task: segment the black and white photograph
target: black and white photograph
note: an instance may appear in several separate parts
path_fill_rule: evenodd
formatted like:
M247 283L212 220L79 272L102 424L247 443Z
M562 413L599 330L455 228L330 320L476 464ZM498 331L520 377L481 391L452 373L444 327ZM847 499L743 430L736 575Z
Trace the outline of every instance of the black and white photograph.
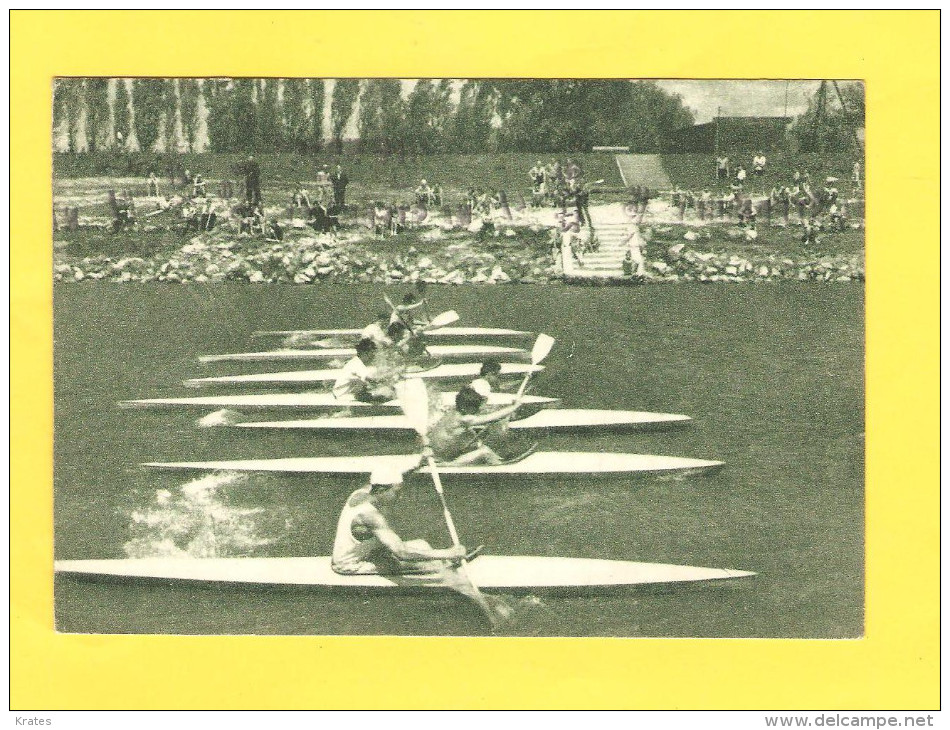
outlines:
M865 85L861 79L395 78L208 77L57 77L52 84L52 242L53 277L55 630L61 634L617 637L855 639L865 636L865 152Z

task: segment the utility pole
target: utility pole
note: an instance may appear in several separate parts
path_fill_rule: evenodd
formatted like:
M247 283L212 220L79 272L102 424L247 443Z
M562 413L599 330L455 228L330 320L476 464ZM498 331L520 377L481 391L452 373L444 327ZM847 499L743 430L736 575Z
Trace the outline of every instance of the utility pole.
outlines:
M824 153L824 148L823 137L820 137L823 119L826 109L826 81L822 80L817 94L816 103L816 110L815 121L813 127L813 137L815 149L818 153Z
M715 154L718 159L719 156L719 144L720 140L719 131L719 121L721 114L721 107L717 107L717 114L714 120L715 127L714 132L715 132L714 141Z

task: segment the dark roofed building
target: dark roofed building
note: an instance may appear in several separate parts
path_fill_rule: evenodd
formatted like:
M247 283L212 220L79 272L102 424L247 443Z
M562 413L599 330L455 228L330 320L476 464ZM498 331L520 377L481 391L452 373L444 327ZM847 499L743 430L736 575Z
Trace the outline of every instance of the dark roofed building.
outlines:
M718 151L735 152L773 151L785 149L787 128L792 121L792 117L727 117L721 116L715 118L710 122L676 130L671 137L665 151L675 153L714 153Z

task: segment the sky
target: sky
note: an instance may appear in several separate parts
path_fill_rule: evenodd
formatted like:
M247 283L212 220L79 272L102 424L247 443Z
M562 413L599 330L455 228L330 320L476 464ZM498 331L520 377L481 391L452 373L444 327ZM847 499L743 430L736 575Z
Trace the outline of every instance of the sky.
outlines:
M718 113L722 116L797 116L807 109L808 101L818 89L820 81L784 80L661 80L656 83L665 91L681 95L685 104L692 110L697 124L711 121Z

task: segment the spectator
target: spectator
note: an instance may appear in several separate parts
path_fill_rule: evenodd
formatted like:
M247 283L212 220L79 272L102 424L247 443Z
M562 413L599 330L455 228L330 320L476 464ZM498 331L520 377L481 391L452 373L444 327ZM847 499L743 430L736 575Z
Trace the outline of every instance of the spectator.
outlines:
M260 204L262 199L260 185L260 168L252 154L247 160L244 171L245 183L245 196L246 200L252 207Z
M330 181L333 189L334 197L334 206L341 211L345 208L345 189L349 182L348 177L338 163L334 172L330 176Z
M578 180L582 177L583 173L580 167L572 158L568 158L564 171L565 180L569 185L574 181Z
M154 171L150 171L149 173L147 185L147 193L148 197L159 197L158 179Z
M852 181L856 190L861 190L862 188L861 161L856 161L853 163L852 176Z
M421 204L430 205L433 203L434 196L434 192L431 186L428 184L426 179L422 179L420 185L415 189L416 201Z
M532 193L535 197L544 195L545 169L543 164L539 159L534 166L530 169L528 174L532 184Z
M576 179L575 184L576 190L574 194L578 220L580 225L587 225L593 228L589 207L589 191L580 179Z
M744 185L747 177L747 173L743 165L740 163L737 168L736 175L736 183L739 185L740 189L745 186Z
M201 174L196 174L194 177L192 195L192 197L206 197L206 186Z
M717 168L717 180L728 180L730 176L729 158L725 155L716 158Z
M764 173L767 163L767 159L764 154L760 150L753 158L753 172L756 177L761 178Z

